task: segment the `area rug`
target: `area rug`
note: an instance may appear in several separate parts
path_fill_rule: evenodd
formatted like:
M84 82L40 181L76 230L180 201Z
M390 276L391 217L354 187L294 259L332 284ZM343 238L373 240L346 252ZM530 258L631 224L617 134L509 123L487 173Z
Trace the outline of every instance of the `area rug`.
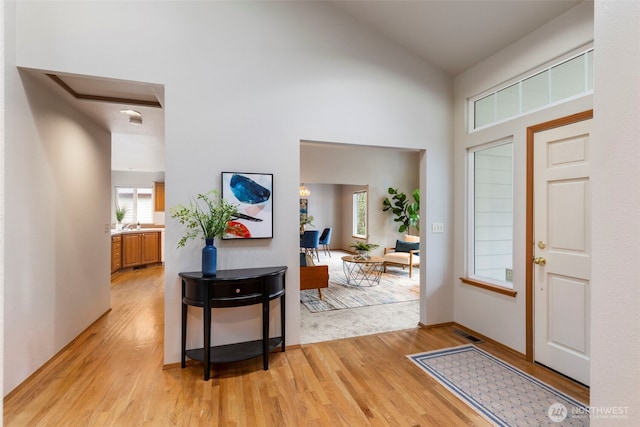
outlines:
M473 345L457 347L411 355L407 357L476 411L496 426L542 426L546 425L589 426L589 408L578 401Z
M383 273L379 284L370 287L366 286L359 287L348 284L342 268L341 256L348 254L332 250L332 257L323 257L315 264L325 264L329 266L329 287L322 290L323 299L321 301L317 290L307 290L299 292L301 303L312 313L402 302L419 300L419 271L415 268L412 279L408 277L408 271L397 268L389 268L387 273Z

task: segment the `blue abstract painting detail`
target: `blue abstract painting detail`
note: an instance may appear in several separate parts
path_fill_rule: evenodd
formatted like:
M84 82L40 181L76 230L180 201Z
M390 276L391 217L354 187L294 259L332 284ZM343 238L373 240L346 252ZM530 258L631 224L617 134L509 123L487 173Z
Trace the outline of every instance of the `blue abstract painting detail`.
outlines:
M230 187L233 193L238 200L244 203L251 204L258 204L268 201L271 195L271 191L257 183L251 179L241 175L234 174L230 181Z
M273 174L257 173L222 172L222 198L232 204L236 205L238 209L238 214L230 224L223 239L242 239L273 238Z

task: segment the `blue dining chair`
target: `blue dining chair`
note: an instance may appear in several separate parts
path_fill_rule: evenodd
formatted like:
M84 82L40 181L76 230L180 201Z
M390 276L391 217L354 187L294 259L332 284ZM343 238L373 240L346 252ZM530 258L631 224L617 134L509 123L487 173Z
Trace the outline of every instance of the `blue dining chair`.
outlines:
M331 256L329 245L330 245L332 228L328 227L330 228L325 228L320 236L319 243L319 244L323 249L325 253L329 255L330 258Z
M305 254L309 254L313 257L315 255L319 262L319 256L318 252L320 236L320 230L306 230L303 234L300 241L300 247L304 250Z

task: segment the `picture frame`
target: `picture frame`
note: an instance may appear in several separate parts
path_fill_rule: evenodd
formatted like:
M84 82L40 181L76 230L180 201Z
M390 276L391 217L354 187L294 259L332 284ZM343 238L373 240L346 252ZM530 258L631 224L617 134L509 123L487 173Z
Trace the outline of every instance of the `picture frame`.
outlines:
M304 198L300 198L300 223L302 224L307 217L308 213L308 199Z
M264 239L273 238L273 174L265 173L222 172L222 186L221 193L222 199L238 207L239 217L229 222L229 229L222 240L249 239Z

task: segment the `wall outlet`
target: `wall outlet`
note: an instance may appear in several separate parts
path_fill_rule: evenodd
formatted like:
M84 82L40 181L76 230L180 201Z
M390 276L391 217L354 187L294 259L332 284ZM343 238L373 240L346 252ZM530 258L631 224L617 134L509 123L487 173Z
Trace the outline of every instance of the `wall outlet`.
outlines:
M432 233L444 233L445 229L445 224L443 223L432 223Z

